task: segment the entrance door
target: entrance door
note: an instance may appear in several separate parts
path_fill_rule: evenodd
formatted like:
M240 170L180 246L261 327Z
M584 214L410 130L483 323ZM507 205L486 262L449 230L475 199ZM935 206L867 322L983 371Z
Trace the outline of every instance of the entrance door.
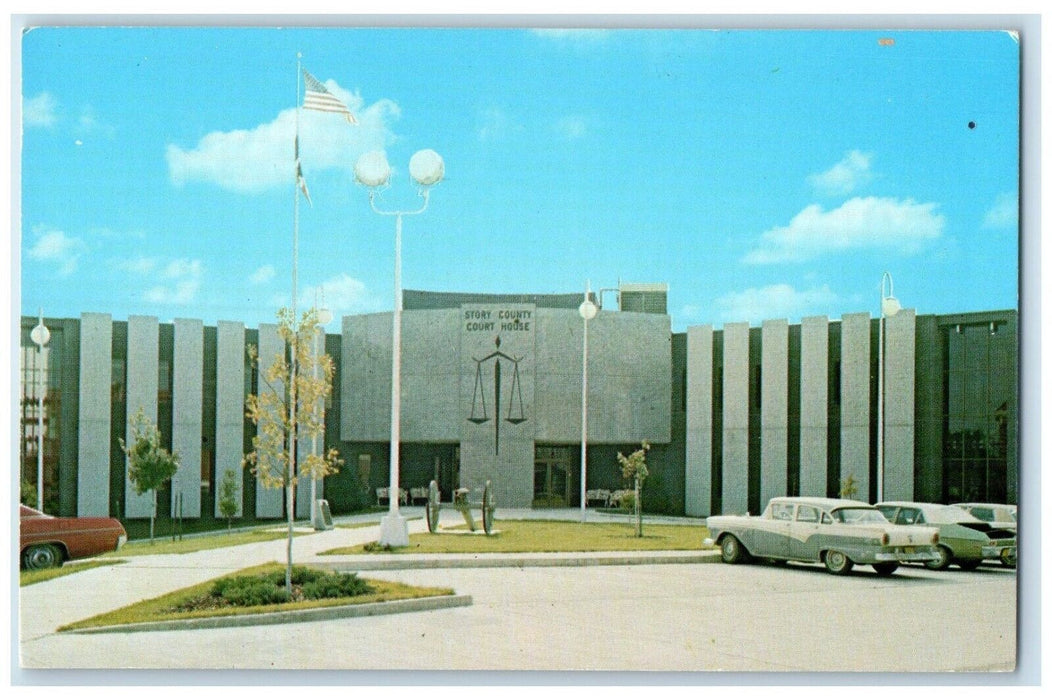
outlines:
M568 507L571 502L571 488L570 449L565 447L536 447L534 470L534 491L533 508L559 508Z

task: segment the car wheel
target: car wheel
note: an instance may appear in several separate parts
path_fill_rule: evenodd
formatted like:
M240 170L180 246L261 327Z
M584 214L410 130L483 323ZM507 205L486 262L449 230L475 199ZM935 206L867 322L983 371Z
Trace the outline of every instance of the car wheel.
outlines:
M1000 561L1003 566L1011 568L1016 568L1017 562L1017 556L1013 555L1004 555L1000 557Z
M925 562L925 566L931 570L945 570L950 564L952 557L952 555L949 549L942 545L938 545L936 549L936 553L938 557L936 560Z
M721 542L721 558L724 563L733 564L744 562L747 558L748 554L741 542L733 535L727 535Z
M895 572L898 568L899 564L895 562L886 562L882 563L877 563L872 565L877 574L881 576L888 576Z
M60 566L63 560L62 554L58 547L48 544L30 546L22 553L22 565L24 569L31 570L50 568Z
M849 573L853 566L853 562L843 553L837 550L828 550L824 556L824 562L827 569L830 573L837 575L841 575Z
M965 560L963 561L957 561L956 563L959 568L965 571L972 571L978 568L981 563L981 560Z

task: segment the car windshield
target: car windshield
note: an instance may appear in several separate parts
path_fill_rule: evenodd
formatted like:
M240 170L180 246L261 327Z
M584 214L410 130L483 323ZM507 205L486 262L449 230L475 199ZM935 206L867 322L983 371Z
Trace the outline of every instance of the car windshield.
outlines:
M856 507L849 507L835 510L832 514L835 520L838 522L854 524L863 523L874 523L885 524L888 522L882 513L874 508Z

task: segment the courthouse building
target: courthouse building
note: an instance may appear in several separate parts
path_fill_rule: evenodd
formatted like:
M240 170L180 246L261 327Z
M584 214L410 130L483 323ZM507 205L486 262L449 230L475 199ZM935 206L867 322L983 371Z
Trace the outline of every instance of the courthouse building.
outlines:
M1018 318L1014 310L919 316L908 308L886 319L884 353L879 352L880 322L868 312L804 318L798 325L776 318L759 324L698 325L673 334L665 285L624 285L588 324L587 489L624 489L616 456L650 442L644 505L648 511L702 516L722 512L758 512L772 495L836 495L849 477L865 501L877 497L877 440L884 435L884 498L944 501L1018 501ZM169 324L141 315L118 321L105 313L85 312L78 318L45 318L51 338L41 353L29 336L38 318L21 318L21 458L23 482L36 483L38 400L43 385L45 508L55 514L148 517L150 500L131 489L118 440L129 435L132 416L141 408L159 427L165 444L182 458L178 476L160 496L161 510L187 518L218 518L218 484L227 470L241 476L241 516L283 518L282 494L262 488L240 465L256 428L245 418L244 401L261 383L245 349L252 344L266 358L283 350L276 326L178 319ZM583 329L580 294L465 294L405 291L402 331L401 486L407 490L437 481L446 501L455 489L493 482L499 507L556 507L580 504ZM391 411L392 313L344 316L340 334L327 334L324 345L337 367L322 448L336 447L345 465L317 488L337 515L376 503L376 489L387 486ZM301 518L309 512L309 485L302 483L295 508ZM884 389L883 431L878 422L878 388Z

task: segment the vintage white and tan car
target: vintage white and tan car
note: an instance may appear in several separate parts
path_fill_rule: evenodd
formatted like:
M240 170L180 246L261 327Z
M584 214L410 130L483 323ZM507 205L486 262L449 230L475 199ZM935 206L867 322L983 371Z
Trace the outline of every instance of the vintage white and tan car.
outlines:
M930 562L938 558L939 531L932 527L893 525L873 506L860 501L811 497L779 497L771 500L761 516L724 515L710 516L706 522L710 535L705 544L720 546L722 561L733 564L746 561L752 557L778 561L822 562L831 574L847 574L855 564L870 565L879 575L891 575L902 562Z

